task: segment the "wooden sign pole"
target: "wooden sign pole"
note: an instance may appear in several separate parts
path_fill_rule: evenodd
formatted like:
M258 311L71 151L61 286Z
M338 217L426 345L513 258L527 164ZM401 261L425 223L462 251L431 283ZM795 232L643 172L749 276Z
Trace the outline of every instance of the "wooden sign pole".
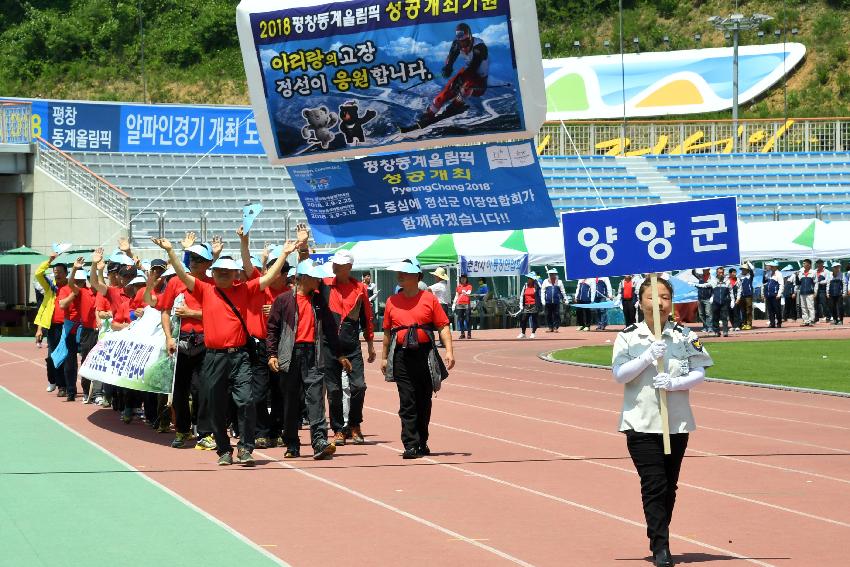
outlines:
M667 391L663 389L658 389L660 412L661 415L664 455L671 455L670 435L667 402ZM658 280L656 272L650 275L651 281L651 290L650 298L652 302L653 312L653 333L656 340L662 340L662 330L663 326L660 320L660 300L657 294L657 286ZM664 361L663 357L656 360L656 365L658 373L662 373L666 371L664 367Z

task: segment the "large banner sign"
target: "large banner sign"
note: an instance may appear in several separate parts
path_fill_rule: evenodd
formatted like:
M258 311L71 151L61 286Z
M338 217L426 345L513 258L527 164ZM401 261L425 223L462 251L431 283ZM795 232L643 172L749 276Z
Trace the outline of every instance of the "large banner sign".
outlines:
M261 138L272 163L295 164L373 153L363 148L380 147L383 152L475 141L500 141L535 136L545 117L545 99L535 4L532 0L350 0L328 3L317 0L242 0L237 10L237 24L252 101Z
M161 325L160 312L147 306L143 316L126 329L103 334L80 368L80 375L93 380L135 390L167 394L171 392L174 372L174 359L167 356L165 349L165 340Z
M740 261L736 197L726 197L713 199L691 200L668 204L613 208L562 214L566 268L568 278L573 279L668 271L706 266L737 265Z
M557 222L532 142L526 141L521 143L483 145L404 153L337 162L292 166L288 170L302 203L317 243L369 240L448 233L473 232L556 226Z
M501 276L516 276L525 274L529 271L528 258L528 254L524 253L513 257L470 257L461 255L459 258L459 273L463 275L467 275L471 281L477 278L487 278Z

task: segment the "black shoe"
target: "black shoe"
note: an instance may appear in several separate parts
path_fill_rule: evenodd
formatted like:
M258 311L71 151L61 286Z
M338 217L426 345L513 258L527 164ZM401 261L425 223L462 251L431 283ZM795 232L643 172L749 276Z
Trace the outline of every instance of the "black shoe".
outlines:
M69 395L71 396L67 396L65 399L66 402L74 402L75 400L75 395Z
M418 448L413 447L411 448L406 448L402 455L402 459L414 459L418 458L422 456L422 454Z
M431 451L427 444L422 444L419 448L419 454L423 456L427 456L431 455Z
M671 567L675 564L670 553L668 549L665 549L654 554L654 565L657 567Z

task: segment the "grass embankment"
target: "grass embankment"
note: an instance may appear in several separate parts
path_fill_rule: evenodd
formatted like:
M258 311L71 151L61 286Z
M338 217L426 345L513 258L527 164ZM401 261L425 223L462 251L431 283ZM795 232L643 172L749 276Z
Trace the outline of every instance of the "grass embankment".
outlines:
M722 342L714 341L705 344L715 363L707 372L708 377L850 393L850 339L834 340L814 340ZM559 360L610 366L613 347L606 345L582 347L557 351L551 356Z

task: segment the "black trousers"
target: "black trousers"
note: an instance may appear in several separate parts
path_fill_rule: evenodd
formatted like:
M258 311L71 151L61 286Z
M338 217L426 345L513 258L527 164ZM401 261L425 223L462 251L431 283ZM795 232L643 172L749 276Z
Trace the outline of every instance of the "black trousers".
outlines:
M58 345L61 338L63 323L52 323L49 329L47 329L47 350L46 365L48 382L55 385L59 388L64 388L64 374L62 368L55 368L51 355Z
M560 304L557 303L545 304L545 310L547 325L550 331L554 331L560 327Z
M62 371L64 378L64 384L66 391L66 396L69 398L75 397L77 390L77 381L78 361L77 356L79 348L77 337L77 329L73 326L69 331L65 341L68 352L62 366Z
M830 312L828 306L827 298L825 289L821 287L818 292L815 299L815 307L816 319L827 318L830 316Z
M831 314L833 321L843 321L843 297L840 296L836 297L833 296L828 298Z
M797 307L796 300L791 297L790 295L786 295L785 297L784 316L781 318L784 320L792 319L796 321L798 317L797 312Z
M255 406L256 418L256 438L277 438L281 433L283 409L283 401L279 374L271 371L268 366L267 348L265 340L255 340L256 356L251 366L252 374L252 394Z
M622 299L622 309L624 314L624 318L625 326L628 326L634 324L636 319L636 307L634 301L631 299Z
M315 344L311 343L295 343L289 368L281 377L281 387L283 392L284 414L284 423L283 432L284 442L289 449L296 449L300 447L298 433L302 419L301 400L301 390L303 386L308 419L311 431L311 444L315 450L320 442L327 440L327 423L325 413L325 384L324 375L317 361Z
M228 402L231 398L236 405L240 437L238 447L252 452L254 448L254 438L256 414L252 398L251 383L251 369L248 351L241 349L234 352L218 351L207 349L204 359L202 371L205 378L201 391L201 399L206 401L207 412L202 412L199 429L212 432L215 438L218 455L231 452L230 439L227 432L227 420Z
M532 334L536 332L538 325L537 320L538 312L528 312L524 311L520 315L520 323L522 332L524 335L526 330L530 325Z
M343 394L342 389L342 367L338 360L331 355L330 347L325 343L322 348L326 354L325 359L322 364L322 371L324 375L328 398L331 428L335 433L344 430ZM365 382L364 363L361 347L359 343L353 351L345 355L352 364L352 369L349 373L350 401L348 427L359 426L363 420L363 408L365 400L365 392L367 387Z
M720 332L721 328L721 320L722 322L722 329L724 333L728 333L729 323L729 312L730 308L728 304L712 304L712 317L713 329L715 333Z
M781 326L782 320L782 310L779 296L773 297L765 297L766 308L770 326Z
M592 323L592 315L591 310L577 307L576 310L576 315L579 327L589 327Z
M201 371L205 358L205 349L200 352L191 356L178 351L176 364L175 379L172 397L172 405L175 416L175 430L180 433L189 433L193 424L200 426L199 417L201 402L200 390L201 384ZM203 430L199 429L199 435L204 436L213 432L209 429ZM190 395L193 402L190 407Z
M669 547L669 527L675 503L677 486L681 465L688 442L688 433L670 434L671 455L664 455L662 434L640 433L629 429L626 434L629 453L640 478L643 509L647 525L647 533L650 543L650 549L653 554Z
M399 416L401 420L401 441L406 449L418 448L427 444L429 436L429 426L432 408L432 401L433 389L430 374L427 363L427 356L431 346L422 345L419 349L412 350L397 348L394 354L393 363L393 375L399 396Z
M81 335L79 348L81 363L85 362L86 358L97 342L99 333L98 329L83 328ZM88 378L80 377L81 388L83 396L88 396L90 388L91 382Z

